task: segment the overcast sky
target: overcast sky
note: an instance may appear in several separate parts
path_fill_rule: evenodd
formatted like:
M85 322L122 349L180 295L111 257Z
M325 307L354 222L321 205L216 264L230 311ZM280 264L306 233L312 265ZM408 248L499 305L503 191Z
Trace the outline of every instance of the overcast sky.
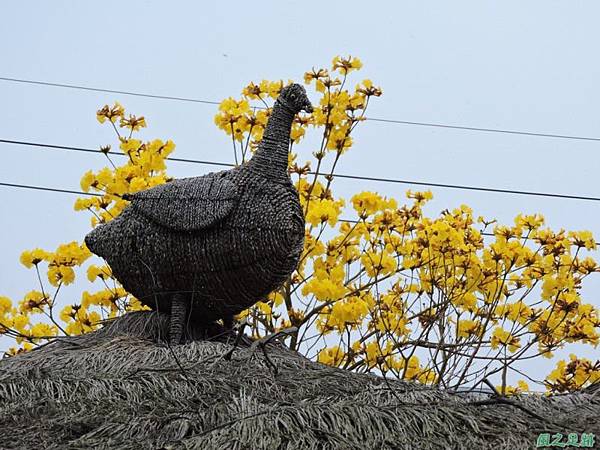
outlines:
M334 54L357 55L365 66L356 79L369 78L384 89L384 96L372 102L368 116L381 118L600 138L598 44L600 37L598 2L518 1L389 2L309 1L199 2L119 1L85 2L1 2L0 76L219 101L230 95L237 96L247 82L265 78L302 80L303 73L313 67L328 66ZM599 197L600 142L477 132L373 122L365 122L355 135L355 146L339 163L339 173ZM96 123L95 110L118 99L130 112L146 116L149 128L142 136L174 139L177 157L232 162L229 139L212 124L216 106L30 85L0 81L0 138L96 148L115 141L111 130ZM36 285L33 273L18 264L20 252L35 247L54 249L58 244L81 239L89 229L89 215L72 211L73 195L15 189L0 186L1 215L0 252L0 294L17 300ZM517 213L542 213L552 228L589 229L600 237L600 202L521 196L434 188L430 215L466 202L476 213L509 224ZM82 172L106 165L101 156L1 144L0 182L29 184L77 190ZM403 200L407 185L335 180L336 193L348 198L358 190L374 190ZM171 162L168 173L178 177L206 173L211 167ZM599 305L600 275L584 288L585 300ZM66 304L78 301L82 285L67 287L60 297ZM577 352L588 357L598 356L596 351L588 347ZM545 373L554 363L545 361L535 366ZM303 147L300 154L308 156L313 148ZM0 351L8 347L7 339L0 341Z

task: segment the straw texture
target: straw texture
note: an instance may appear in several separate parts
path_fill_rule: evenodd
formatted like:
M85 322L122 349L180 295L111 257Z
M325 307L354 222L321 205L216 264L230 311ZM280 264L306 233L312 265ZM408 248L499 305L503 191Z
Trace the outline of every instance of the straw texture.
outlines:
M232 333L215 324L211 330L186 328L186 339L208 339L171 347L164 344L169 328L169 316L150 312L126 314L93 334L59 340L31 352L0 361L0 448L81 449L85 448L154 449L476 449L534 449L538 433L585 432L600 435L600 391L552 397L523 396L514 405L498 403L483 394L456 394L419 385L334 369L308 360L277 342L267 344L264 352L247 338L241 341L229 360L226 355L232 348Z

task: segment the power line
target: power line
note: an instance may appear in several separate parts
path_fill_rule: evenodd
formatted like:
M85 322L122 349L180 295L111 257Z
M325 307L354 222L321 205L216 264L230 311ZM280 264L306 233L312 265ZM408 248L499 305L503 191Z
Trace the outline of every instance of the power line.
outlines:
M593 201L600 201L600 197L592 197L576 195L560 194L540 192L503 189L462 185L448 184L405 180L373 177L359 176L340 174L335 174L334 177L371 181L385 182L392 183L444 188L464 190L468 190L518 195L538 196L555 198L570 199Z
M374 118L368 117L367 120L376 122L391 123L429 127L433 127L451 129L469 131L495 133L540 137L589 141L600 141L600 138L580 136L545 133L512 130L496 129L454 125L435 123L420 122L396 120L392 119Z
M17 188L34 190L54 192L62 193L66 193L80 195L97 196L101 196L101 194L91 193L87 193L82 191L63 189L55 188L40 186L28 185L12 183L0 182L0 186Z
M19 145L34 147L77 152L81 152L99 154L101 150L88 148L73 146L40 143L16 140L0 139L0 143ZM228 167L234 167L235 165L230 163L216 162L182 158L168 157L167 160L177 162L200 164L209 165ZM107 154L121 157L126 156L125 154L113 151L108 151Z
M399 124L404 125L429 127L477 132L496 133L538 137L575 140L592 141L600 141L600 138L594 137L548 133L479 127L455 125L439 123L411 121L371 117L366 117L367 120L375 122ZM221 102L195 98L152 94L129 91L100 88L79 85L60 83L5 77L0 77L0 81L4 81L36 85L56 87L97 92L109 93L166 100L178 101L214 105L219 105ZM261 109L264 107L257 107Z
M542 192L529 191L462 185L419 181L376 177L364 176L345 174L333 174L337 178L390 183L399 184L432 187L462 190L497 193L515 195L536 196L554 198L590 201L600 201L600 197L596 197ZM1 143L29 146L59 150L64 150L99 154L100 151L94 149L79 147L31 142L25 141L0 139ZM210 161L169 157L167 160L171 161L189 163L229 167L233 167L233 164L227 163ZM119 156L125 156L124 154L112 151L107 154ZM324 176L329 174L323 173L308 172L313 175Z
M22 184L12 183L0 182L0 186L24 189L43 191L52 192L73 194L77 195L98 196L102 196L102 194L73 190L64 189ZM360 223L359 221L350 219L339 219L339 222L345 222L355 224ZM489 236L496 236L492 233L481 232L482 235Z
M56 87L74 89L98 92L119 94L126 95L159 99L180 101L215 105L219 105L219 102L206 100L182 97L158 95L134 92L91 87L76 85L32 80L3 77L0 77L0 80L5 81L21 83Z

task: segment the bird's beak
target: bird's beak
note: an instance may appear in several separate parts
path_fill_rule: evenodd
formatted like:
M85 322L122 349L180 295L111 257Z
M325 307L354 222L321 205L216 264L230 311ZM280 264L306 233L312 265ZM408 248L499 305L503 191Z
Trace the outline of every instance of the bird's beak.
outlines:
M313 107L310 102L306 102L306 103L303 108L303 112L304 111L307 113L312 113L313 111Z

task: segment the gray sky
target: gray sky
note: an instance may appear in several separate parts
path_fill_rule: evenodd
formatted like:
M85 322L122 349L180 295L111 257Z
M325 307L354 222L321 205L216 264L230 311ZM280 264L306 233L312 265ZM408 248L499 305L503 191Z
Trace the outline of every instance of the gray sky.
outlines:
M549 1L357 2L210 2L106 1L1 2L0 9L3 25L0 29L1 76L213 100L238 95L246 82L280 78L298 80L312 67L327 66L335 54L360 56L365 66L355 79L370 78L384 89L384 96L372 103L368 116L403 120L599 137L600 64L597 57L599 3L590 1L568 2ZM599 197L600 143L365 122L355 135L355 146L338 164L341 173ZM111 130L96 123L95 110L118 99L131 113L146 115L149 128L142 136L173 139L177 145L176 157L232 162L232 151L227 137L213 125L214 106L19 84L0 81L0 138L97 148L116 141ZM61 243L82 239L89 228L89 215L72 211L74 196L0 187L2 217L0 239L0 294L17 300L36 285L33 273L18 264L20 252L35 247L53 249ZM542 213L552 228L589 229L600 237L600 203L441 189L435 189L429 214L466 203L478 214L508 223L519 213ZM98 156L1 144L0 181L77 189L83 171L104 167L105 160ZM359 190L372 190L401 199L409 186L336 180L336 193L347 198ZM173 163L169 167L170 175L189 176L215 170L208 167ZM583 291L585 300L599 305L600 276L593 278ZM66 303L77 302L82 285L66 288L60 297ZM587 347L577 353L597 358L597 351ZM554 364L544 360L535 366L545 372ZM299 153L302 161L313 149L304 145ZM7 348L7 340L0 340L0 350Z

